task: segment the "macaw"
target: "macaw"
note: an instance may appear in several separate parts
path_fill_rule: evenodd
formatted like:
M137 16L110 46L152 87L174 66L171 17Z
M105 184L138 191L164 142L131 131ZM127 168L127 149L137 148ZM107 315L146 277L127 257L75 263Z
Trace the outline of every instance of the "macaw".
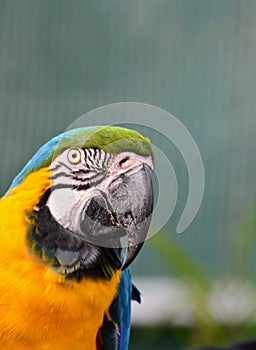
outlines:
M58 350L71 349L75 350L128 349L130 326L130 303L133 298L140 302L140 293L132 284L128 266L132 263L142 246L149 228L153 207L153 189L151 175L153 168L153 156L150 140L136 131L116 126L96 126L79 128L67 131L52 139L39 149L13 181L7 192L0 200L0 350ZM126 237L126 252L122 249L121 242Z

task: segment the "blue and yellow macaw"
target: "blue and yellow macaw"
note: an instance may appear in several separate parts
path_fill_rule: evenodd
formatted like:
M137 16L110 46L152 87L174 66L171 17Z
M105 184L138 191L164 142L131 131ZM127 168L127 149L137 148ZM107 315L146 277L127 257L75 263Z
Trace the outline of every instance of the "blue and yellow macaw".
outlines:
M136 131L114 126L97 126L70 130L52 139L37 152L13 181L8 191L0 200L0 334L0 350L62 350L66 349L81 350L117 349L124 350L128 348L130 325L130 302L132 298L140 302L140 293L132 284L128 266L135 258L141 248L147 233L153 208L153 195L151 175L153 166L151 142ZM126 257L122 257L121 241L123 236L127 237Z

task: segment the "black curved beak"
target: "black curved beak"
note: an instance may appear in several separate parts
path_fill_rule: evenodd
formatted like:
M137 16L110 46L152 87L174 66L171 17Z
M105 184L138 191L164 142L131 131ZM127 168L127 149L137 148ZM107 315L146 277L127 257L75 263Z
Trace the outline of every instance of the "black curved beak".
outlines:
M153 208L153 188L151 174L151 169L145 164L141 164L120 175L110 183L106 193L99 192L91 198L84 209L81 219L81 230L84 236L92 243L107 247L113 247L116 243L120 241L120 237L127 234L127 242L126 256L122 266L122 270L128 267L136 257L141 249L146 238L150 224ZM122 247L119 242L118 247Z
M141 249L146 238L150 224L153 210L153 188L150 168L147 165L143 164L132 169L121 175L110 184L108 191L108 197L116 214L117 219L125 230L126 232L128 244L126 251L126 256L122 266L122 270L128 267L136 257Z

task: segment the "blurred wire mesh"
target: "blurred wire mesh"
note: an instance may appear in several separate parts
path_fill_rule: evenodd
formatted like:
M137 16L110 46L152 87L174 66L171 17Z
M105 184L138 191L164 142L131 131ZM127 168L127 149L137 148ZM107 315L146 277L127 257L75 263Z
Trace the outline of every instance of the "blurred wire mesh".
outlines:
M95 107L119 101L139 101L162 107L181 120L193 136L198 145L204 161L206 174L206 185L203 203L197 217L184 234L178 236L173 232L184 205L188 189L188 178L185 165L174 146L161 139L159 146L168 153L178 177L179 187L178 204L173 216L164 229L164 234L148 243L132 267L139 287L150 290L150 280L161 303L160 311L165 306L164 301L177 305L180 299L180 310L170 313L163 323L168 331L147 332L148 327L157 325L152 321L141 334L153 334L158 342L164 340L167 348L213 342L221 343L255 334L255 312L255 211L256 169L255 154L256 106L255 91L256 27L255 23L256 5L255 0L196 0L192 1L180 0L101 1L35 0L0 0L0 120L1 176L0 187L1 195L5 192L12 179L37 149L52 136L61 132L76 118ZM194 301L186 309L189 322L177 330L177 319L184 319L184 306L188 301L187 292ZM232 300L238 292L240 300L234 303L246 305L232 315ZM135 327L132 348L143 348ZM142 306L140 316L133 322L138 326L139 320L148 317ZM157 135L147 130L147 134L157 144ZM181 290L178 294L172 293L170 288L177 290L177 284ZM191 305L197 305L194 314L189 312ZM228 289L218 287L224 279ZM227 322L229 315L239 326ZM170 276L175 276L177 280L164 281ZM162 296L165 292L170 296L166 299ZM206 335L200 338L200 331Z

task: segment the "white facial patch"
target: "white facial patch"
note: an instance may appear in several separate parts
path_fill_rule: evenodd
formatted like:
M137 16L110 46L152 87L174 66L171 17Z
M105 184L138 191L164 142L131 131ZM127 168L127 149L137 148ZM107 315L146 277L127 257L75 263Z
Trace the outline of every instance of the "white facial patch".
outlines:
M82 213L87 201L98 192L107 194L107 188L114 179L131 169L144 164L148 165L151 170L153 170L153 163L151 155L147 157L138 155L132 152L123 152L115 156L98 149L90 149L68 148L51 163L51 185L52 191L48 199L47 204L55 220L64 227L74 232L79 232L80 228L80 221Z

